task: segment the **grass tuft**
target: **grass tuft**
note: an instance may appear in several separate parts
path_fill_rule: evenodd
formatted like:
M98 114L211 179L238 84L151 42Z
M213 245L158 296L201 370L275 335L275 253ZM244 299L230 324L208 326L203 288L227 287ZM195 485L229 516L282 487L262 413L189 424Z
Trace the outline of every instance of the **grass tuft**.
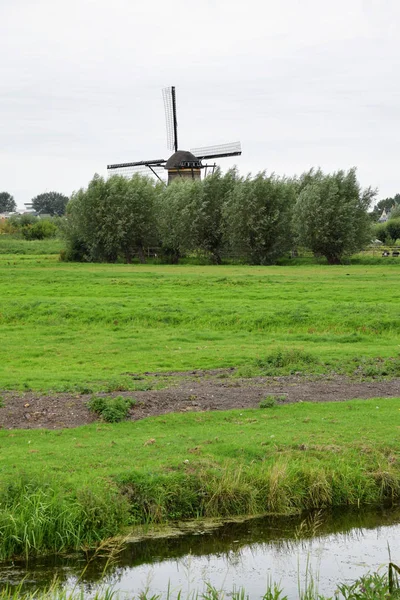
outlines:
M298 348L292 348L286 349L278 348L263 358L255 360L255 365L260 369L264 375L274 375L277 370L285 370L285 372L293 373L304 370L305 366L309 370L310 366L317 365L319 362L317 358L310 353Z
M120 422L126 419L129 413L130 408L136 404L136 400L129 398L125 398L122 396L113 397L95 396L89 400L88 405L90 411L94 412L106 422L111 423L115 423Z
M261 400L259 404L259 408L263 409L266 408L271 408L276 407L278 403L283 402L286 400L287 396L282 394L283 395L270 395L266 396L263 400Z

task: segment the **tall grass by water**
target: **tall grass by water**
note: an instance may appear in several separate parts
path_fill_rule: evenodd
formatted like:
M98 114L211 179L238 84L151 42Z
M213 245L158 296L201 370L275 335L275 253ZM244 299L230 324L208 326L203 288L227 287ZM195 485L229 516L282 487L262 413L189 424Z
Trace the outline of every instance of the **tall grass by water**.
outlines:
M279 514L296 514L306 510L338 506L357 506L397 502L400 498L400 399L374 399L341 403L280 405L269 408L220 412L170 414L137 422L101 423L70 430L0 430L0 560L16 555L30 555L95 546L107 537L123 533L128 527L203 517L227 517L268 513Z
M308 581L305 587L299 586L297 600L384 600L400 598L399 588L390 585L387 573L378 572L366 574L352 583L346 584L338 583L334 595L327 596L319 593L317 581L312 576ZM145 590L135 597L129 594L129 600L225 600L230 597L232 600L257 600L253 596L249 595L242 586L229 591L217 588L204 581L199 587L200 589L189 592L171 590L167 584L165 594L154 594L149 590ZM70 592L54 582L48 589L24 592L22 586L15 588L6 586L0 593L0 600L35 600L39 597L43 600L83 600L88 597L84 588L78 588ZM269 581L266 586L265 595L256 598L259 600L295 600L285 594L284 585ZM98 591L90 594L91 600L128 600L128 595L105 586Z
M2 339L0 350L0 389L83 391L134 389L139 385L132 375L161 371L238 367L242 375L343 372L363 376L394 376L399 374L400 320L397 310L400 298L398 280L400 264L358 265L332 267L317 265L290 267L121 265L59 263L55 255L0 255L0 332Z

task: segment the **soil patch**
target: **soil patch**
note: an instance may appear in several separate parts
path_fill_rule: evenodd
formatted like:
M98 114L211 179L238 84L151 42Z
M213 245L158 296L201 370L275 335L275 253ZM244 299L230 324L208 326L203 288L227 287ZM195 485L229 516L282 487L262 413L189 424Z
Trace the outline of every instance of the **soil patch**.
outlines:
M131 409L129 418L134 421L152 416L175 412L222 410L258 407L261 400L271 394L285 396L284 402L309 401L313 402L342 401L359 398L364 399L376 397L400 397L400 378L380 381L356 381L341 377L310 379L298 376L278 377L263 377L248 379L242 379L231 376L231 370L219 371L193 371L189 373L158 374L167 381L165 389L117 393L104 395L120 395L136 398L136 405ZM98 420L97 416L88 410L87 403L91 395L23 393L11 392L2 392L4 406L0 408L0 427L7 429L20 428L24 429L41 428L55 429L81 426ZM157 374L148 374L154 378Z

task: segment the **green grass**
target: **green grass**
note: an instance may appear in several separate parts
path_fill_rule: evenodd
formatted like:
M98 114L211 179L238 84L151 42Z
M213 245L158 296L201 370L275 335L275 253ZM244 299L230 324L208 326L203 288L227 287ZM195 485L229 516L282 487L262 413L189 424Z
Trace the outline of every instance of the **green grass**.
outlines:
M0 430L0 557L49 551L59 552L85 545L94 545L106 537L123 531L125 526L199 517L225 517L265 513L292 514L304 510L331 506L375 504L398 501L400 494L400 398L337 403L278 405L269 409L218 412L169 414L162 417L115 424L99 423L72 430Z
M32 240L28 241L22 238L20 235L0 234L0 255L9 255L15 258L13 255L58 255L64 246L64 242L58 238L53 238L41 240Z
M365 376L395 375L400 373L399 262L395 264L329 267L322 265L267 267L229 266L180 266L77 264L59 263L56 255L0 255L0 333L2 341L0 349L0 389L69 390L128 389L137 385L129 374L150 371L185 370L236 366L242 369L242 374L303 372L328 373L332 371L356 372Z

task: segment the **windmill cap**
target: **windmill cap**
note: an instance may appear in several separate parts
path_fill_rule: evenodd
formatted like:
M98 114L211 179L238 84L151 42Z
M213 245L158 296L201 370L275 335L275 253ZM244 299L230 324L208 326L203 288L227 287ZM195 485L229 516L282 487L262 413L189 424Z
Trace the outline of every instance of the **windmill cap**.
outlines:
M188 151L181 150L174 153L168 160L165 165L165 169L169 170L170 169L197 168L201 168L202 166L201 162L195 155Z

